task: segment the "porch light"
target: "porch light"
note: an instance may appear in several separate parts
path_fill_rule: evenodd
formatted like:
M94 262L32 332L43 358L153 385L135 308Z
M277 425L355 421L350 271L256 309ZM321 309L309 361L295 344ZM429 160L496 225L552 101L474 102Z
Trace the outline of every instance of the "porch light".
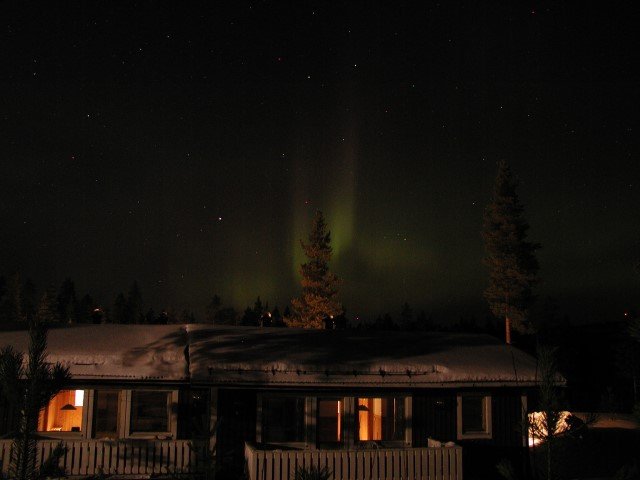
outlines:
M84 390L75 390L75 397L74 406L77 407L81 407L83 406L84 398Z

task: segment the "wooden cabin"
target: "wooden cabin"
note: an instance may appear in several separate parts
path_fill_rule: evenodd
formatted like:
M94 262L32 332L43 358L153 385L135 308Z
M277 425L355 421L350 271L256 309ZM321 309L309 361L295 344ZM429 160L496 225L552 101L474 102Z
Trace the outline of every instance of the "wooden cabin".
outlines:
M193 325L89 325L52 329L49 333L49 361L59 361L70 368L74 383L59 393L39 415L39 461L43 460L60 439L68 446L63 463L69 475L119 474L133 477L181 473L203 474L209 469L216 469L218 478L237 478L245 473L250 480L291 478L295 469L302 466L326 466L334 479L463 479L494 477L496 462L507 457L518 465L527 450L526 428L527 396L536 383L536 361L530 356L487 335L416 332L379 332L352 330L313 330ZM0 347L8 345L25 352L28 346L27 331L0 332ZM11 440L0 440L0 460L3 473L8 467ZM5 407L0 413L0 433L10 434L12 415Z

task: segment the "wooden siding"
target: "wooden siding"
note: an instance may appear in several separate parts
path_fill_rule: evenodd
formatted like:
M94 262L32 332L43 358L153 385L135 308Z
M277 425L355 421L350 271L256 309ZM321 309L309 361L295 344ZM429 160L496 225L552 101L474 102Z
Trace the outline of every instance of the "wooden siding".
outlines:
M326 467L331 473L330 480L462 480L462 447L420 448L329 450L260 450L249 444L245 445L245 456L249 480L289 480L293 478L296 468L315 466L321 468Z
M479 443L504 447L523 447L522 426L522 420L523 416L521 394L519 390L510 391L486 390L486 394L491 396L492 411L491 415L492 425L492 435L490 439L470 440L457 440L457 413L456 408L457 402L455 390L413 395L413 446L420 447L427 445L427 438L431 438L441 441L453 441L465 445L469 443Z
M221 389L218 393L217 418L217 442L215 448L216 452L217 466L220 470L220 476L224 478L240 478L244 468L244 441L254 442L256 438L257 406L257 395L255 390L246 390L242 389L234 390Z
M432 438L441 441L457 441L456 424L456 393L444 391L442 393L438 392L422 395L415 395L413 398L413 447L423 447L427 446L427 439Z
M37 464L41 465L50 455L57 444L61 442L68 448L60 463L69 476L84 476L101 474L141 476L153 474L192 473L199 471L206 448L204 444L195 445L189 440L145 440L131 441L127 440L115 441L93 440L40 440L37 444ZM11 440L0 440L0 469L3 475L7 474L10 462Z
M496 392L492 397L492 420L493 440L492 444L498 446L519 447L524 446L522 425L523 421L523 410L521 395L516 392L508 394Z

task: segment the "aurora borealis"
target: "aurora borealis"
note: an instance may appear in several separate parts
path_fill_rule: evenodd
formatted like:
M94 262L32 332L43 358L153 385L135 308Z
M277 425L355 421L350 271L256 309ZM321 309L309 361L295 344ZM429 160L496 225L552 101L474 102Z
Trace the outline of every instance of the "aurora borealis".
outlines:
M148 1L130 5L87 2L66 11L52 6L3 6L0 138L3 172L0 177L1 263L3 276L18 270L41 289L69 277L105 305L137 279L146 303L157 310L167 305L201 312L214 293L241 310L258 297L282 309L298 291L297 265L303 260L298 240L305 235L315 209L323 210L332 232L334 251L332 269L344 280L341 297L350 317L397 313L404 301L444 321L487 312L481 295L486 282L480 233L483 207L489 200L497 160L506 159L521 179L519 193L525 206L532 240L542 243L539 298L557 297L562 312L577 321L615 318L636 305L640 280L633 263L640 257L638 135L637 31L630 11L571 3L527 6L510 2L488 5L374 2L316 3L236 2L185 8Z

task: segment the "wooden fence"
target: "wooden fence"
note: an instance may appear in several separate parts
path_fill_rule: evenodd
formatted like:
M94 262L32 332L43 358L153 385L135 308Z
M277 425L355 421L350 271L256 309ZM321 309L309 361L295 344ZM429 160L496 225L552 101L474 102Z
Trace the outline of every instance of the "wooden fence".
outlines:
M98 474L115 475L146 476L152 474L195 473L202 467L206 448L204 444L195 444L189 440L62 440L67 449L65 455L60 459L60 464L69 476L85 476ZM38 440L37 445L37 464L41 465L49 456L60 440ZM11 440L0 440L0 470L5 476L9 468L11 444Z
M332 473L331 480L462 480L462 447L422 448L395 448L336 450L261 450L250 444L245 444L245 455L249 480L291 480L297 467L307 468L313 466L320 468L326 467Z

